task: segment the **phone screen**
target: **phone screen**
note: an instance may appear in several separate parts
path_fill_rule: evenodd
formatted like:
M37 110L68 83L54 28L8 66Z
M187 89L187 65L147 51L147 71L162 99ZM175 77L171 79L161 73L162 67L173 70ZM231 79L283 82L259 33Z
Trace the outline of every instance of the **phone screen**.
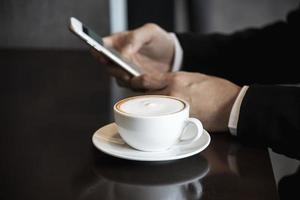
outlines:
M129 66L135 71L135 75L140 74L142 74L142 70L134 64L123 57L122 56L120 53L113 48L112 48L105 46L106 49L110 51L111 55L112 54L120 59ZM93 31L89 28L83 25L82 26L82 31L91 38L102 46L104 47L104 43L101 37L100 37Z
M84 26L82 26L82 31L93 39L97 42L102 45L104 45L103 42L103 41L96 33Z

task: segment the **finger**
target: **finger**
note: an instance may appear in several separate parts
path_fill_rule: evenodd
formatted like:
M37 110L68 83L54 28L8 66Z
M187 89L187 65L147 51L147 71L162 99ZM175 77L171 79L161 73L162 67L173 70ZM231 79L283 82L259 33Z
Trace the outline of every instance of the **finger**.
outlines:
M159 73L155 74L149 75L151 74L145 74L137 77L133 77L130 81L131 81L131 87L134 89L138 89L155 90L159 90L164 88L168 85L167 76L166 74L162 73Z
M119 67L114 65L108 65L110 66L106 66L108 67L106 68L109 74L115 77L115 78L124 82L128 82L129 85L130 83L131 75L126 72L126 71Z
M131 81L125 81L119 78L114 77L117 83L120 87L128 88L135 92L144 93L147 91L144 89L135 89L131 87L130 82Z
M104 46L113 47L114 46L113 43L113 38L114 40L113 36L107 36L109 37L105 37L101 40L103 40Z
M129 60L131 60L131 58L138 50L139 49L134 50L134 44L136 44L136 41L133 40L132 32L121 32L112 35L108 37L103 38L104 46L106 46L114 49L119 52L122 56Z
M101 53L95 49L93 48L91 48L90 51L94 58L95 56L96 60L105 65L110 64L111 64L110 58L109 60L107 57L106 57Z
M169 90L166 86L166 88L159 90L149 90L145 92L145 94L150 95L165 95L169 96Z
M121 87L130 88L130 83L128 81L124 81L120 79L116 78L116 80L117 84Z
M168 73L154 73L152 77L154 78L150 79L150 84L152 86L148 89L155 90L160 90L164 88L166 88L169 83L169 77L168 79L169 75Z
M137 52L146 44L150 42L153 36L153 32L152 30L154 25L144 25L134 30L130 31L119 32L107 37L104 37L103 40L104 44L110 47L112 47L120 51L123 56L127 56L133 54Z
M127 31L123 31L125 32L114 33L114 34L103 38L104 47L105 46L109 46L107 47L116 48L114 49L119 50L123 48L128 42L129 32Z
M132 41L135 41L135 45L133 47L134 50L140 49L142 46L147 44L151 42L154 36L157 34L158 30L158 26L152 23L148 23L132 31Z

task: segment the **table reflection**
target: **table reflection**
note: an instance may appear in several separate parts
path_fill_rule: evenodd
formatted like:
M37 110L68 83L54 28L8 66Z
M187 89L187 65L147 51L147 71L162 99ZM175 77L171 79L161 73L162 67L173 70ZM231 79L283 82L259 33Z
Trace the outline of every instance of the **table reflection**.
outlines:
M232 137L224 135L212 135L212 143L202 154L208 161L210 166L210 171L208 175L202 179L202 183L204 192L201 199L242 199L246 200L259 199L264 200L269 199L276 200L278 197L274 183L273 174L269 159L266 159L268 152L263 149L242 145Z
M98 152L98 156L92 169L91 179L85 185L81 185L80 191L77 195L76 199L95 199L112 200L116 199L129 200L141 199L145 200L150 199L164 200L169 199L177 199L179 200L188 199L192 200L201 198L203 192L201 180L209 171L209 165L207 160L205 157L198 155L176 161L162 162L138 162L128 161L110 157Z

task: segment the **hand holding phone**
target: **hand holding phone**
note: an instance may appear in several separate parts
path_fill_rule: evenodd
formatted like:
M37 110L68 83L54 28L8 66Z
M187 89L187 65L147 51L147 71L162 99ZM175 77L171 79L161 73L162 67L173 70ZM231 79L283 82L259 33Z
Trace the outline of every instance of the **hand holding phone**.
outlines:
M139 76L143 74L143 72L141 68L137 66L133 63L122 57L119 52L112 48L105 46L101 37L96 34L96 33L86 26L82 24L79 20L71 16L70 21L70 30L78 36L89 45L95 49L118 66L119 66L133 76Z

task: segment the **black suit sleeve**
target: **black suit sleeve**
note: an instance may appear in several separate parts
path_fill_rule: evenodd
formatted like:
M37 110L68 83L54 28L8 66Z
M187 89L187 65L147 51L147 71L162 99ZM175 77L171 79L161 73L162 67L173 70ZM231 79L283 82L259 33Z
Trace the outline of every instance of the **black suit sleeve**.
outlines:
M284 154L295 158L300 159L300 87L284 86L258 85L251 85L248 89L243 99L240 110L237 131L238 138L247 143L256 144L265 146L266 145L272 148L276 152Z
M221 34L214 34L202 35L190 33L176 34L183 48L184 55L183 62L183 70L188 71L200 72L223 77L239 84L266 83L274 84L275 83L295 83L299 81L299 77L297 72L299 67L299 48L300 44L299 40L300 32L300 10L298 9L288 14L286 21L282 21L260 28L254 28L241 31L229 35Z
M220 34L210 34L206 35L192 34L176 34L183 48L184 55L183 70L210 74L222 77L228 79L237 84L250 86L242 102L237 129L238 138L245 142L271 147L275 151L293 157L300 159L300 87L295 87L279 86L276 84L294 84L300 82L300 77L299 70L300 64L299 60L300 34L300 10L298 9L288 14L286 21L277 22L261 28L249 29L228 35Z

